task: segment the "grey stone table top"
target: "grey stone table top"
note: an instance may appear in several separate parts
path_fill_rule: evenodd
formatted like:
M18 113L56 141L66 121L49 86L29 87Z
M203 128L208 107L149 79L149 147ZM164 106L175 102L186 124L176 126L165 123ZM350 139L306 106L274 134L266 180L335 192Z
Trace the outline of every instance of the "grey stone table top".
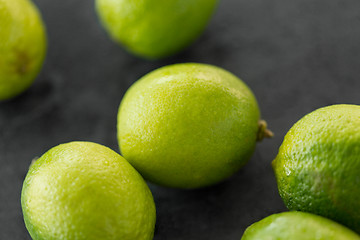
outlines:
M116 122L117 108L124 93L131 84L149 71L167 64L182 62L200 62L213 64L225 68L243 79L256 95L264 118L275 134L275 138L259 143L249 164L228 180L213 187L188 191L164 188L150 184L157 207L157 224L154 240L211 240L238 240L247 226L271 214L287 210L278 195L275 179L270 164L275 156L286 132L299 118L317 108L336 103L347 103L360 104L360 0L222 0L215 15L203 35L188 49L176 56L160 61L146 61L133 56L111 41L100 26L94 11L93 0L36 0L47 26L49 45L47 57L43 70L33 86L26 93L11 101L0 103L0 239L19 240L30 239L23 222L20 204L20 194L23 180L32 159L58 144L76 140L83 140L101 143L118 152L116 137Z

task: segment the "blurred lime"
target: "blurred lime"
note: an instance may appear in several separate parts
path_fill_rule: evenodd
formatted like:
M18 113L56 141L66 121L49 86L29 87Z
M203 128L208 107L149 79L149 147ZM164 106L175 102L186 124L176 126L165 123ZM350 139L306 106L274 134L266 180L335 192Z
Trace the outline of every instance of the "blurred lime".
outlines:
M337 223L325 218L313 214L300 212L283 212L285 213L276 214L269 216L247 228L241 240L318 240L360 240L360 237L349 229Z
M154 59L162 58L173 54L183 49L191 43L202 33L208 22L216 6L217 0L134 0L130 1L126 0L96 0L96 6L98 14L104 26L114 40L122 44L130 51L137 55L145 58Z
M22 192L21 201L26 226L33 240L100 240L135 240L152 240L155 222L155 207L151 192L142 178L126 160L110 149L95 143L85 142L72 142L54 147L33 163L25 179Z
M37 9L30 0L0 0L0 76L0 101L12 98L26 90L30 86L42 67L46 51L46 37L43 22Z
M256 100L250 89L238 78L232 74L220 68L205 64L187 63L163 67L148 74L135 83L126 93L120 105L118 116L118 138L121 151L124 157L147 179L158 184L172 187L187 188L202 187L216 183L230 176L246 163L254 151L256 140L270 134L264 121L259 121L260 114Z
M351 228L359 233L360 229L360 127L360 106L354 105L334 105L319 109L307 115L296 123L286 135L276 158L272 164L276 175L279 191L287 207L291 210L299 210L313 213L327 217Z

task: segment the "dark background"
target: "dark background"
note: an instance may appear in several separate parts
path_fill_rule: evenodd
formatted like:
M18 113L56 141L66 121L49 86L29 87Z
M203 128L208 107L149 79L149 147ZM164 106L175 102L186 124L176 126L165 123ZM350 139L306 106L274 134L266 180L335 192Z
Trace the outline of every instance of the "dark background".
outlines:
M164 188L150 185L157 207L157 225L154 240L207 240L211 239L232 240L240 239L247 226L271 214L286 210L279 196L270 163L274 158L286 132L299 118L317 108L336 103L360 103L360 0L222 0L213 18L203 35L188 49L174 57L159 61L146 61L133 56L111 41L100 26L94 10L94 2L87 0L35 0L47 25L49 45L47 57L43 70L32 87L26 93L11 101L0 103L0 239L22 240L30 238L23 222L20 204L20 194L23 180L32 159L58 144L76 140L84 140L100 143L118 151L116 136L116 121L117 109L124 93L133 82L153 69L169 64L181 62L200 62L213 64L225 68L241 78L250 86L257 98L264 118L276 136L259 143L250 163L227 181L209 188L188 191Z

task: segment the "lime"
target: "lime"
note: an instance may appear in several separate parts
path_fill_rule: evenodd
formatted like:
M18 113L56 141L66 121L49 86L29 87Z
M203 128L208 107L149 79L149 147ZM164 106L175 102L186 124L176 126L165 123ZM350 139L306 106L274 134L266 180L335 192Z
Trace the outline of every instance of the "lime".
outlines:
M285 213L274 214L261 220L247 228L241 240L305 240L303 239L312 240L360 240L360 237L349 229L337 223L323 217L308 213L300 212L283 212Z
M27 89L32 83L42 67L46 51L46 37L43 22L37 9L30 0L0 0L0 75L0 101L12 98L18 95Z
M100 240L152 240L155 222L155 207L151 192L142 178L134 168L121 156L108 148L98 144L87 142L73 142L62 144L51 149L32 164L24 182L21 199L21 203L26 226L33 240Z
M134 0L130 1L124 0L96 0L96 6L97 12L103 25L113 39L117 42L121 43L131 52L144 58L155 59L166 57L176 53L183 49L191 43L202 33L208 22L217 4L217 0Z
M305 116L294 125L286 135L276 158L273 162L273 166L277 180L280 195L289 209L310 212L332 219L360 233L360 182L360 106L354 105L334 105L321 108Z
M124 157L147 179L158 184L171 187L188 188L195 188L214 184L230 176L246 163L254 151L256 141L271 133L266 129L264 121L259 121L260 114L256 100L250 89L238 78L229 72L217 67L204 64L189 63L185 64L177 64L163 67L148 74L135 83L126 93L119 107L118 120L118 138L121 151Z

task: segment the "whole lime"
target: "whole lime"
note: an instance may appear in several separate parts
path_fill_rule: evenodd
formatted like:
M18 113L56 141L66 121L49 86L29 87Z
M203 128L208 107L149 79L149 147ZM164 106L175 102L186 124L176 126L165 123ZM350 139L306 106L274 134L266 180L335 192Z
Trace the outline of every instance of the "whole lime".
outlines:
M100 240L152 240L155 222L155 207L151 192L142 178L134 168L121 156L108 148L98 144L87 142L73 142L62 144L51 149L32 164L24 182L21 197L21 203L26 226L33 240Z
M216 6L218 0L134 0L130 1L126 0L96 0L96 6L97 12L103 25L113 39L117 42L121 43L131 52L144 58L155 59L166 57L176 53L183 49L191 43L202 33L208 22Z
M360 240L360 237L355 233L349 229L337 223L323 217L308 213L300 212L283 212L285 213L274 214L261 220L247 228L241 240L305 240L303 239L312 240Z
M279 192L288 209L310 212L330 218L360 233L360 127L360 105L333 105L319 109L305 116L294 125L286 135L276 158L273 162L273 166L277 180Z
M45 57L47 41L43 22L37 9L33 3L29 0L0 0L0 75L0 101L12 98L18 95L27 89L31 85L41 68Z
M270 134L265 127L265 123L259 119L260 115L256 100L250 89L237 77L225 70L211 65L191 63L166 66L148 74L135 83L126 93L119 107L118 120L118 138L121 151L124 157L147 179L155 183L171 187L188 188L202 187L216 183L230 176L246 163L254 151L256 140Z

